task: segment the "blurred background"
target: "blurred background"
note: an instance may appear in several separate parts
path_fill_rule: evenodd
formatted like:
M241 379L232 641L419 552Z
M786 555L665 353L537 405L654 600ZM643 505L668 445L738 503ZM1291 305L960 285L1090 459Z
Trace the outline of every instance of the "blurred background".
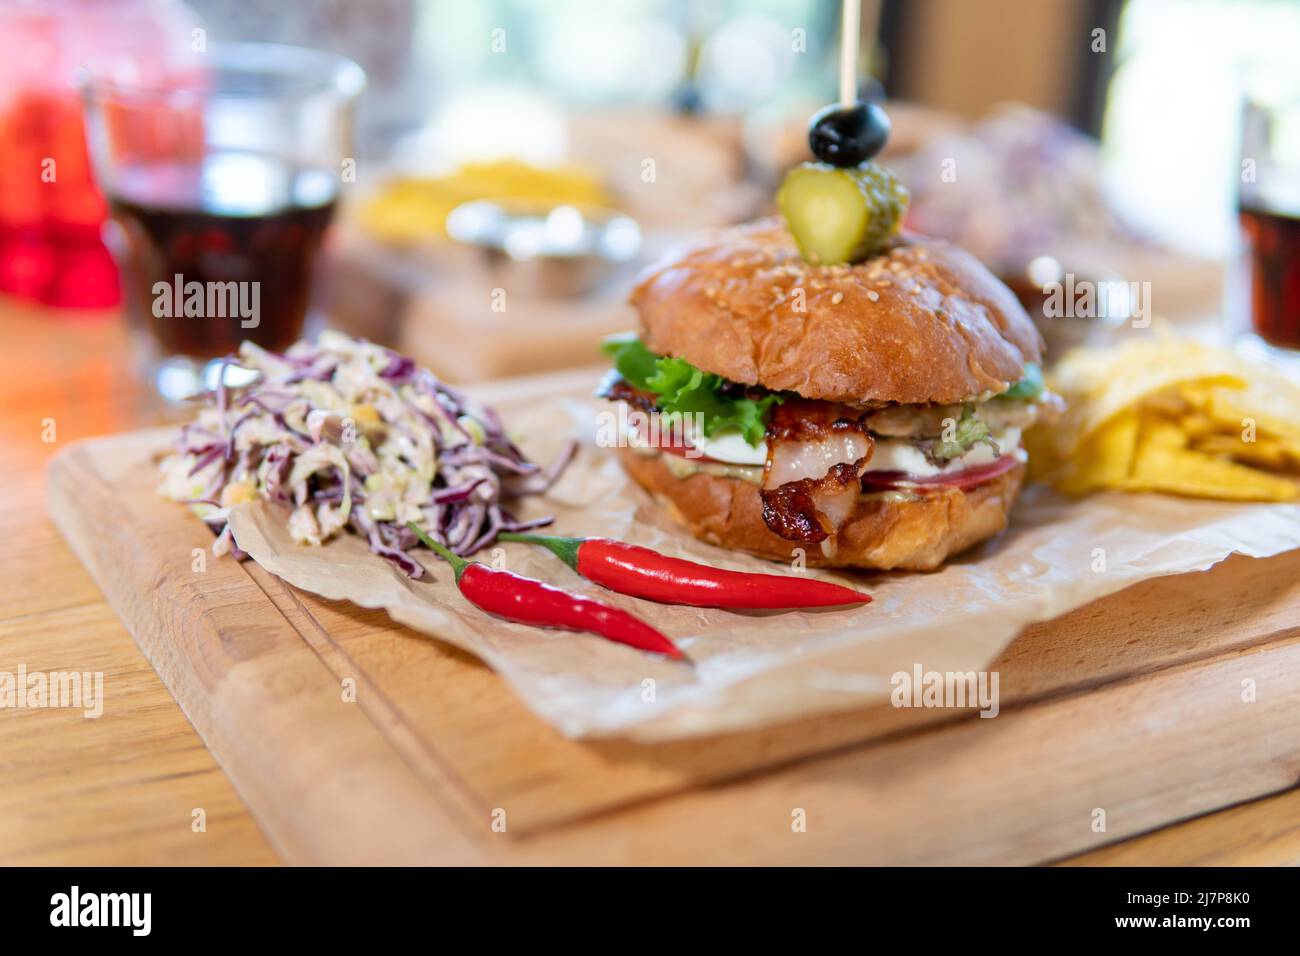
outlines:
M401 348L451 381L466 382L591 364L600 337L632 324L623 300L644 263L698 231L769 213L782 172L807 158L807 117L837 96L840 5L832 0L184 0L0 0L0 325L10 358L55 388L139 396L125 419L143 419L168 351L200 365L225 342L160 341L160 328L132 320L131 269L167 273L180 253L166 243L197 241L208 259L245 240L222 216L279 216L283 209L207 209L203 229L158 218L167 201L132 199L119 156L122 117L143 90L167 89L172 117L209 94L173 78L235 40L291 44L347 57L365 70L366 87L341 122L339 154L318 157L332 176L321 256L298 220L275 226L307 250L291 261L309 310L279 329L336 327ZM1006 279L1032 309L1040 306L1044 279L1063 274L1151 282L1156 313L1184 323L1246 322L1242 222L1258 153L1280 169L1300 170L1296 41L1300 36L1300 3L1270 0L863 0L859 49L859 95L884 101L895 127L884 157L914 193L908 226L961 242ZM1293 226L1300 211L1287 177L1273 177L1268 210ZM1286 269L1299 240L1285 229L1275 237L1270 269ZM77 89L89 76L114 85L113 111ZM1089 328L1044 328L1054 347L1095 335Z

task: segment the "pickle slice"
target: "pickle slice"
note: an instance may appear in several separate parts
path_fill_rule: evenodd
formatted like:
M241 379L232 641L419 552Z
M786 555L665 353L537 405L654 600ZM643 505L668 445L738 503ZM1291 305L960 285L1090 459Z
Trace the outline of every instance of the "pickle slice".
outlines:
M888 170L871 163L848 169L834 167L824 163L805 163L788 172L777 195L778 204L803 257L812 263L831 264L860 261L880 250L897 230L910 195Z

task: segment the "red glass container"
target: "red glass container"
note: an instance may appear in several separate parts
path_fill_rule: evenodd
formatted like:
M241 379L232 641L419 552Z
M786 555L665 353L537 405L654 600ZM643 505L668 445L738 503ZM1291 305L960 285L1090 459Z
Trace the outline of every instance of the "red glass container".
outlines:
M118 272L100 234L108 209L92 178L81 102L75 87L79 72L143 78L192 56L206 41L196 16L182 3L159 0L0 0L0 292L58 307L100 309L120 302Z

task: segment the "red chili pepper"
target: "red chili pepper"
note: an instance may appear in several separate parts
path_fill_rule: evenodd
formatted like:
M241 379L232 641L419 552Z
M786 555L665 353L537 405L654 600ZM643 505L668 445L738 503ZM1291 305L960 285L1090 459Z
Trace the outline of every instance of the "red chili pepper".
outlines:
M430 538L413 523L407 525L424 544L452 565L459 590L474 605L491 614L516 622L535 626L591 632L613 641L676 659L684 659L683 653L668 637L625 611L535 580L464 559Z
M781 575L740 572L709 567L692 561L664 556L650 549L606 538L581 538L501 532L501 539L543 545L583 576L613 591L663 603L734 609L790 609L868 603L872 598L867 594L832 583Z

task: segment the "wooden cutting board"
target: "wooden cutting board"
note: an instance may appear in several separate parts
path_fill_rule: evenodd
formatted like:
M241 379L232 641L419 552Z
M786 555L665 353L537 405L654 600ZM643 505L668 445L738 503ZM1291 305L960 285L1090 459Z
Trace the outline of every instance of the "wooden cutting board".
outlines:
M531 715L487 668L460 652L370 612L297 591L249 563L210 559L195 571L194 552L210 545L210 534L187 511L154 496L150 457L170 436L154 430L72 445L52 462L48 473L50 512L286 861L309 864L386 863L1034 863L1064 857L1217 808L1294 786L1300 777L1300 550L1262 561L1235 557L1207 572L1149 581L1025 631L992 666L1001 677L1001 714L989 721L959 710L903 710L879 706L733 735L655 745L567 740ZM538 388L536 381L483 396L503 408Z

